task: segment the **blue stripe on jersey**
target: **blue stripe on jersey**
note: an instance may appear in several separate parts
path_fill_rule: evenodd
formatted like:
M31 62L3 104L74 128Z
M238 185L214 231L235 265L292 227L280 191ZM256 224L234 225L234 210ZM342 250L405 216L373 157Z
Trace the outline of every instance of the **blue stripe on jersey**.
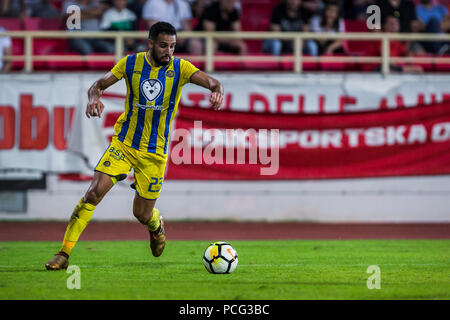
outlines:
M122 127L118 137L121 142L123 142L127 134L131 117L133 112L133 104L134 96L132 84L132 79L136 58L136 54L133 55L128 57L126 63L126 73L128 82L129 94L129 103L126 121L122 124Z
M165 136L164 153L165 155L167 152L167 148L169 131L171 123L171 117L174 110L176 97L178 89L180 72L180 61L178 58L174 58L173 63L174 65L175 77L174 77L172 89L170 97L169 106L166 117L165 127L164 138Z
M158 133L160 118L161 110L154 110L153 113L151 131L148 147L148 152L155 153L156 153L156 149L157 143ZM162 106L163 104L165 88L165 77L166 67L161 67L161 68L158 73L158 80L161 82L162 86L162 91L160 95L158 97L155 102L155 106Z
M139 150L140 143L145 123L145 119L146 109L142 108L138 108L138 115L135 132L133 136L132 147ZM139 82L139 104L146 106L147 100L140 89L142 82L146 80L150 77L151 66L149 65L144 56L144 61Z

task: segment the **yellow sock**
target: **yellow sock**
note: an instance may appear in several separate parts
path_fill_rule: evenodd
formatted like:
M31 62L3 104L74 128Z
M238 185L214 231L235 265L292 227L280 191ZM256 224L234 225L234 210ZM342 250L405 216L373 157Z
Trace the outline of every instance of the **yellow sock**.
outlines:
M78 203L75 208L73 212L66 230L63 241L61 251L69 255L79 238L81 234L89 222L93 214L93 212L96 206L84 202L83 197Z
M160 224L160 213L158 209L157 208L153 208L153 212L152 217L149 221L147 225L149 230L152 232L155 231L159 228Z

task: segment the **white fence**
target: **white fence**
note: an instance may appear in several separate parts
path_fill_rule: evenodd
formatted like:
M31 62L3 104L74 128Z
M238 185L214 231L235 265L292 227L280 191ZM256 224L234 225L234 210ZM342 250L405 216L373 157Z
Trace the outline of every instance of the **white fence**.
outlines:
M297 73L302 72L302 62L322 61L333 62L333 61L363 63L381 63L381 72L387 75L390 71L389 64L397 62L412 62L450 63L450 58L442 57L390 57L390 41L443 41L450 42L450 35L446 34L396 33L366 33L362 32L354 33L316 33L306 32L300 33L292 32L180 32L177 37L184 38L200 38L205 39L205 55L201 56L190 57L191 60L200 61L205 61L205 71L214 72L214 61L294 61L293 71ZM25 72L33 72L33 61L102 61L113 60L117 62L124 54L124 38L130 38L145 39L149 36L147 31L125 32L77 32L55 31L12 31L1 34L15 38L24 39L24 55L17 55L7 58L13 61L25 61ZM33 39L58 38L64 39L71 38L103 38L115 40L115 57L98 55L100 56L91 57L68 55L64 56L54 55L33 55ZM271 39L292 40L294 44L294 53L293 57L265 56L214 56L214 41L218 39ZM330 39L382 41L382 57L335 56L331 57L303 57L303 41L311 39Z

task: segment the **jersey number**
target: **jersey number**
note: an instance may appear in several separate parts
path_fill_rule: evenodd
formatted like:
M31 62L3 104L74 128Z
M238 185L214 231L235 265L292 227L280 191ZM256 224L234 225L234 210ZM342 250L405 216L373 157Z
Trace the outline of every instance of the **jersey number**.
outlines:
M162 189L161 188L163 180L163 178L162 177L158 179L157 177L151 177L151 182L148 189L149 192L158 192ZM153 187L154 186L156 187Z

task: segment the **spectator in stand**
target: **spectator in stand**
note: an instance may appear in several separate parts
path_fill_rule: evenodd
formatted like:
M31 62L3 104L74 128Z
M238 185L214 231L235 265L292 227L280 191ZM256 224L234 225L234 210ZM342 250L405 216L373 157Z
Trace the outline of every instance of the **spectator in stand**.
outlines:
M142 19L142 14L143 8L147 0L135 0L130 3L129 2L128 9L130 9L136 15L137 19Z
M240 32L241 30L240 13L236 6L236 0L221 0L212 3L205 8L202 16L199 22L197 30L202 31L229 31ZM215 51L229 52L244 55L247 53L247 47L245 42L240 39L236 39L228 40L223 39L215 41Z
M131 31L136 29L136 16L131 10L127 9L127 0L113 0L113 7L105 11L102 17L100 25L100 30L111 31ZM126 51L133 51L135 43L134 39L126 38L125 40L124 38L125 48Z
M81 30L68 30L72 31L82 32L87 31L100 31L100 20L104 12L107 8L101 1L91 0L77 0L79 1L69 0L70 1L65 1L62 7L62 13L66 20L69 15L67 13L67 8L72 5L76 5L80 7L81 13ZM98 52L113 54L115 50L114 44L107 40L98 38L71 38L69 41L70 49L85 55Z
M53 6L50 0L25 0L26 12L27 17L51 18L58 18L59 16L58 10Z
M417 17L416 12L415 5L412 1L408 0L378 0L375 4L379 6L380 8L382 20L382 24L384 24L384 18L392 16L398 18L400 25L400 32L420 32L420 23Z
M275 32L306 32L310 30L307 23L308 19L308 15L302 9L301 4L301 0L287 0L275 6L272 12L269 30ZM273 55L289 54L293 54L293 41L290 40L282 41L278 39L268 39L263 42L263 51L267 52ZM307 41L307 45L303 52L309 54L315 54L313 41Z
M32 17L49 18L58 18L59 16L58 10L54 7L50 0L0 0L0 16L4 16L17 17L21 19Z
M448 16L448 12L447 8L441 5L433 4L432 0L421 0L421 4L417 5L416 10L417 16L420 22L420 31L427 33L442 33L442 29L441 26L443 22ZM441 42L433 42L428 41L424 42L419 43L423 48L425 52L436 54L440 54L444 52L449 49L448 45Z
M373 0L344 0L343 3L343 17L344 19L355 20L366 21L367 17L367 10L368 6L372 4Z
M130 31L135 30L136 15L132 11L127 8L127 0L113 0L113 7L106 10L103 15L101 21L100 25L100 29L104 30L117 31Z
M301 3L302 15L305 21L305 22L309 22L312 17L316 15L320 15L320 13L324 11L323 10L325 5L323 1L321 0L303 0Z
M441 23L441 32L446 33L450 33L450 15L446 15ZM444 43L442 47L441 47L439 51L439 55L445 55L450 54L450 44L448 43Z
M4 28L0 26L0 72L9 72L11 68L11 61L9 60L3 60L4 58L12 56L11 55L11 49L12 45L11 38L8 36L1 36L1 33L6 32Z
M194 18L199 19L200 19L203 14L205 7L211 3L211 0L196 0L190 2L191 8Z
M15 18L20 18L22 19L26 17L26 9L25 0L0 0L0 16L2 17Z
M192 31L191 23L192 15L190 5L184 0L148 0L143 7L142 18L146 20L147 27L150 28L155 23L159 21L167 22L173 25L177 31ZM202 44L200 40L195 38L189 39L185 39L177 38L177 52L187 52L191 54L200 55L202 54Z
M405 42L400 41L396 41L390 40L390 57L403 57L410 56L411 54ZM388 16L384 18L384 22L382 28L382 32L395 33L400 33L400 23L399 19L393 16ZM405 72L423 72L423 69L419 66L404 64L406 65L396 65L390 64L390 71ZM382 50L381 41L373 41L373 45L368 48L365 54L367 56L381 56ZM374 71L380 71L381 67L377 67Z
M313 32L322 32L335 33L339 32L341 33L345 32L344 22L339 13L339 4L335 1L331 1L326 3L325 7L321 16L314 16L310 21L310 30ZM341 53L345 53L342 44L342 40L322 39L324 40L312 40L310 44L310 48L313 48L311 54L316 55L314 56L325 54Z
M420 32L420 28L421 24L417 17L416 12L415 5L412 1L408 0L378 0L375 4L379 6L381 10L381 22L383 26L384 25L386 17L395 17L399 20L400 26L400 32L404 33L407 32ZM419 54L423 53L419 42L415 41L410 41L406 43L412 54L413 53Z

